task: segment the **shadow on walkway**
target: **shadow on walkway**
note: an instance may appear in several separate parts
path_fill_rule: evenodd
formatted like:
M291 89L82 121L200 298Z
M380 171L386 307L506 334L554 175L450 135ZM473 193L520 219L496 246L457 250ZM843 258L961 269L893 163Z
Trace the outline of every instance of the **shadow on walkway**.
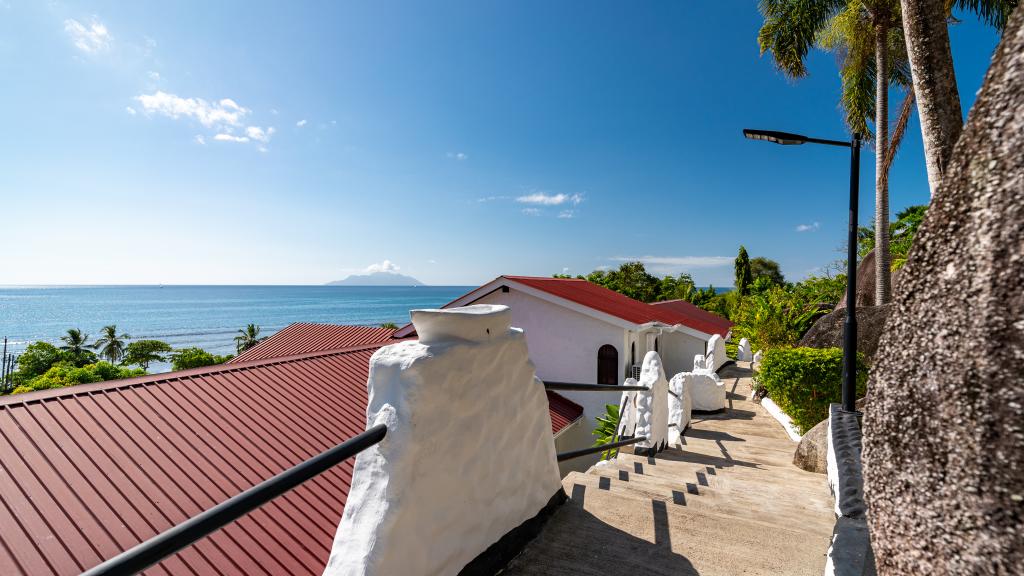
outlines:
M544 532L560 534L559 538L544 538L543 534L531 544L525 553L512 561L506 569L506 573L536 575L625 576L644 575L687 576L700 574L685 556L673 552L666 501L652 500L650 506L654 531L653 543L614 527L583 509L587 487L577 484L573 486L571 499L549 520Z

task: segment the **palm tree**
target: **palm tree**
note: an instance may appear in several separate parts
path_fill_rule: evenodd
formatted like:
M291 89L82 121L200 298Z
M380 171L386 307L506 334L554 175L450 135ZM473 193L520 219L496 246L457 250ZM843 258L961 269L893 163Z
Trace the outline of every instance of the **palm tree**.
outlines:
M914 90L918 98L918 107L930 187L932 196L941 182L944 171L963 126L963 119L947 28L953 7L975 13L984 21L1001 31L1005 27L1010 14L1018 4L1018 0L901 0L901 6L908 54L913 73Z
M60 338L65 343L60 348L75 357L81 356L89 345L87 343L89 335L76 328L67 329L66 335Z
M100 356L104 358L113 364L118 363L125 354L126 340L131 337L127 334L122 334L118 335L116 325L107 325L101 331L101 336L93 343L92 348L99 350Z
M255 346L260 342L266 339L266 337L259 337L260 329L256 324L248 324L246 328L238 330L239 335L234 338L236 345L236 349L239 354Z
M876 245L876 276L875 297L876 305L889 302L891 280L887 226L889 221L888 208L889 133L888 128L888 92L891 84L908 86L910 81L902 32L900 6L898 0L762 0L761 7L765 20L758 37L762 53L770 52L779 68L790 77L799 78L807 75L805 60L807 53L816 44L839 55L841 59L842 104L846 112L847 125L852 132L867 135L871 134L868 123L873 116L876 159L876 228L879 232Z

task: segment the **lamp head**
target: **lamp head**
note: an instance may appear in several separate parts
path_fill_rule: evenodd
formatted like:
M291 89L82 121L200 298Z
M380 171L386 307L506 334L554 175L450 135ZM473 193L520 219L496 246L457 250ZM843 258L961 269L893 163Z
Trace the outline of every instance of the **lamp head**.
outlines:
M763 130L745 129L743 131L745 137L749 139L767 141L783 145L801 145L807 142L808 138L802 135L784 132Z

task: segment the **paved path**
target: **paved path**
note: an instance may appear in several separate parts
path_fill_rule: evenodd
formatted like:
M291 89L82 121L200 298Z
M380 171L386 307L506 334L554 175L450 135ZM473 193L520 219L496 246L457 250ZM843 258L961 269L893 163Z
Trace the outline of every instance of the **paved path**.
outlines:
M570 499L549 522L542 533L502 574L518 575L737 575L742 574L821 575L834 521L831 498L824 475L801 471L790 463L795 446L777 422L758 405L749 401L749 369L732 367L723 378L730 393L726 413L708 416L697 415L684 437L685 444L650 458L623 453L613 465L593 468L586 473L572 472L562 480Z

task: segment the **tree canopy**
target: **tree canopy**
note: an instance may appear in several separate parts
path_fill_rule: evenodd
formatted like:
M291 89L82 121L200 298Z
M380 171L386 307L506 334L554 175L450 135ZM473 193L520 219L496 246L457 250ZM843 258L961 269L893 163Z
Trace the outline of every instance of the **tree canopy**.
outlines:
M156 340L138 340L128 344L123 362L124 365L135 365L139 366L144 370L148 370L149 364L153 362L165 362L166 358L164 354L172 351L173 349L170 345L162 341Z

